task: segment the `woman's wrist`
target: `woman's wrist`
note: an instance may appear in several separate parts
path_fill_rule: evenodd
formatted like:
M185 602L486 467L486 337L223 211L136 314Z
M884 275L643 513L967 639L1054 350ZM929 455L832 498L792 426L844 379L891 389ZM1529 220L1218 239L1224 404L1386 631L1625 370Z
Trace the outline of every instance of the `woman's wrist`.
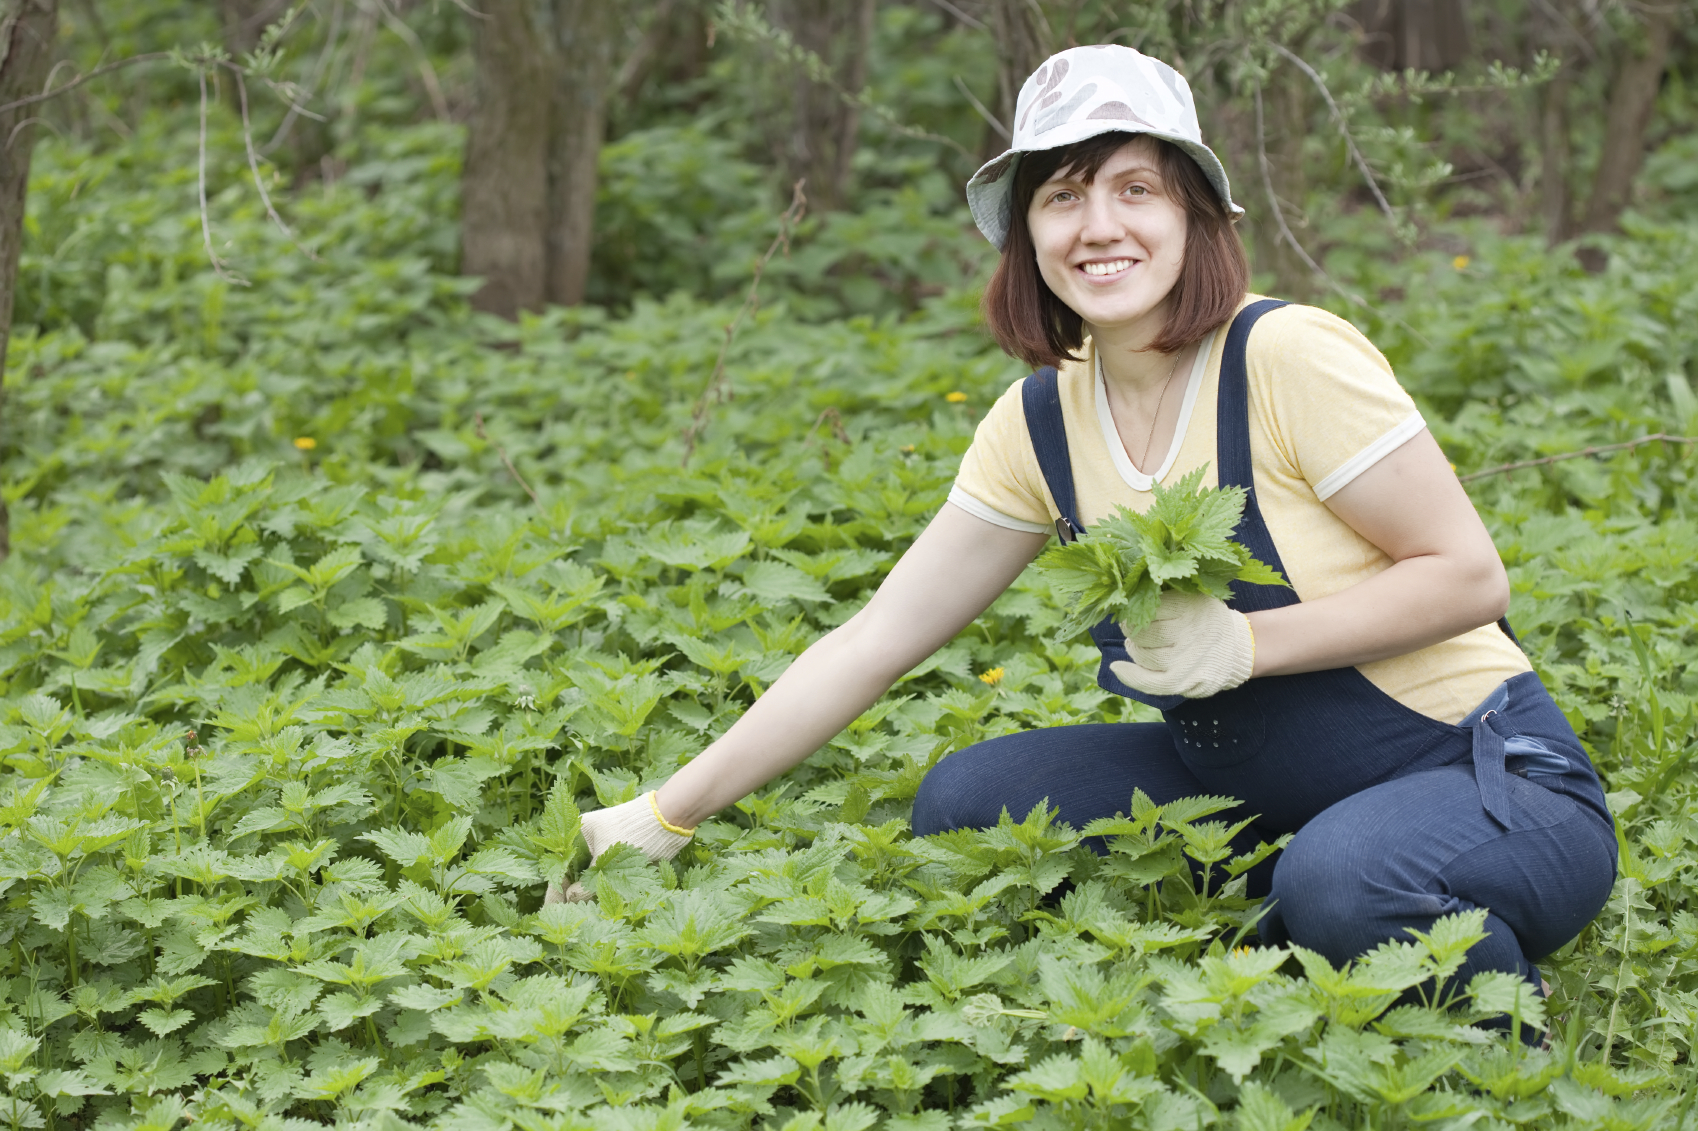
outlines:
M693 831L704 820L712 816L711 812L702 813L697 811L700 806L699 799L688 796L689 791L679 783L677 774L653 792L652 803L657 819L662 823L662 827L670 827L675 831L686 829Z

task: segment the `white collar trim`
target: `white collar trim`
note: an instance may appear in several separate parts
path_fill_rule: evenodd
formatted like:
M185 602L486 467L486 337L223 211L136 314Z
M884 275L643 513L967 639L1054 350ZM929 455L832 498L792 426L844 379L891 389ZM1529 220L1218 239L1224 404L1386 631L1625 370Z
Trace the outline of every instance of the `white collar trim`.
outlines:
M1123 481L1135 491L1150 492L1153 483L1164 480L1173 467L1185 436L1210 358L1217 331L1213 331L1201 342L1188 379L1173 437L1161 465L1155 473L1147 475L1139 471L1131 461L1116 427L1108 401L1100 354L1094 347L1096 412L1104 440L1116 469Z

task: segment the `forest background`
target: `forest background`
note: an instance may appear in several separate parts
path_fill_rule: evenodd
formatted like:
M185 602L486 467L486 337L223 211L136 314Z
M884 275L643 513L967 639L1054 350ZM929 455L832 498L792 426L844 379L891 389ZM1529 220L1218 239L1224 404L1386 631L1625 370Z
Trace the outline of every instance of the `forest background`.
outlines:
M1691 0L1314 0L1117 4L1085 0L468 0L464 2L7 0L0 29L0 307L5 329L0 629L0 1119L16 1128L556 1128L1033 1126L1159 1128L1697 1128L1696 561L1690 438L1698 435L1698 102ZM586 867L577 813L633 797L712 741L804 646L854 611L941 501L978 416L1022 370L988 342L975 307L993 255L966 217L960 185L1003 141L1019 82L1051 49L1126 42L1181 68L1242 202L1259 291L1323 304L1359 324L1393 361L1488 522L1511 573L1519 637L1603 773L1621 830L1622 874L1604 914L1547 964L1548 1004L1505 978L1450 984L1480 921L1461 916L1339 972L1305 951L1259 947L1218 801L1127 805L1124 820L1074 830L1041 809L984 832L909 838L908 805L926 768L962 745L1020 728L1148 716L1094 687L1089 644L1057 637L1060 610L1032 576L799 770L706 825L676 864L651 868L621 849ZM598 899L542 908L542 882L571 870ZM1545 1048L1506 1040L1505 1015L1551 1033Z

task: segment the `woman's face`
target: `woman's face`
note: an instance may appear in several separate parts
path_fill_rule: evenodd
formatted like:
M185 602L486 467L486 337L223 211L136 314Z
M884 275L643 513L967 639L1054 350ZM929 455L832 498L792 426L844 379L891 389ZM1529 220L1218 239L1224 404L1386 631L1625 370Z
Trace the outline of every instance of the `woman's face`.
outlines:
M1187 233L1187 215L1160 171L1156 143L1142 137L1133 139L1111 156L1091 181L1083 181L1075 171L1062 169L1036 189L1026 215L1041 276L1057 297L1080 316L1092 334L1145 322L1155 328L1165 320L1167 299L1179 277Z

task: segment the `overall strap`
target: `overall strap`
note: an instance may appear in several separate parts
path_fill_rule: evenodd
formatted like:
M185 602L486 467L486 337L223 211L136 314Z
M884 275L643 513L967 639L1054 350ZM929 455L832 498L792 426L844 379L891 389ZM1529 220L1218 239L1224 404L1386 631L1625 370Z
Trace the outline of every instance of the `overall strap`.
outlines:
M1059 392L1058 372L1054 367L1045 367L1028 376L1022 385L1022 402L1028 431L1043 477L1060 515L1055 524L1058 537L1063 544L1073 542L1084 529L1077 514L1074 484Z
M1262 299L1247 306L1237 314L1228 330L1220 373L1217 401L1217 485L1242 487L1246 492L1245 510L1233 536L1258 559L1282 573L1286 571L1260 511L1255 488L1249 425L1249 401L1246 352L1250 331L1261 316L1288 303L1274 299ZM1299 603L1294 589L1236 582L1230 583L1233 596L1228 605L1241 612L1251 612Z
M1263 314L1288 304L1282 300L1262 299L1245 307L1235 318L1228 332L1220 375L1217 405L1217 479L1219 486L1236 485L1246 489L1246 507L1234 536L1257 558L1283 573L1287 573L1260 512L1255 488L1249 430L1249 406L1246 349L1251 328ZM1299 603L1295 590L1233 582L1230 606L1244 613ZM1502 633L1519 647L1519 641L1506 616L1497 622Z

